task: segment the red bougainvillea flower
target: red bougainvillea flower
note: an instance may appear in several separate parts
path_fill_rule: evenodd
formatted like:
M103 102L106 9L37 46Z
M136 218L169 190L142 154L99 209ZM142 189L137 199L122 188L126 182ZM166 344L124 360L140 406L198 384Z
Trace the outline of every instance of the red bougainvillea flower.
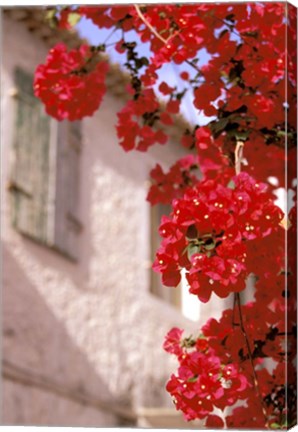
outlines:
M47 113L59 120L67 119L73 121L93 114L98 108L105 92L105 86L104 82L108 67L107 63L98 60L97 54L93 52L88 46L83 45L77 50L67 51L67 47L64 44L60 43L50 50L45 63L38 66L35 73L34 88L35 95L41 99L45 105Z
M201 419L206 419L205 426L224 427L225 423L229 427L246 427L250 425L263 428L280 423L280 413L286 414L285 399L286 394L292 397L291 387L286 391L285 384L286 362L290 382L296 382L295 357L295 330L288 338L288 344L284 343L285 336L283 326L275 323L284 322L283 311L274 312L261 303L250 303L241 306L242 330L240 326L240 315L237 307L223 311L222 316L218 321L212 318L204 325L198 338L192 336L182 338L183 330L175 328L166 335L165 344L166 351L176 355L179 365L176 373L171 376L166 388L172 397L177 409L182 411L186 420ZM250 345L254 364L263 366L257 369L254 376L251 359L248 353L246 336ZM267 357L276 365L270 373L263 360ZM232 406L241 401L232 410L224 419L224 411L227 406ZM255 386L255 378L257 380L261 397L256 397ZM214 416L214 408L221 410L223 415ZM293 346L293 356L289 355L289 341Z
M213 422L222 426L224 422L219 418L210 415L216 407L222 409L227 405L231 405L241 399L245 399L250 385L247 379L237 365L226 359L221 359L210 345L208 339L201 336L197 339L188 338L181 339L183 331L174 327L166 337L164 345L166 351L178 356L179 366L176 375L172 375L166 387L172 397L177 409L182 411L186 420L201 419L207 416L207 425ZM206 343L202 352L202 344L198 342L203 340Z
M189 186L198 183L198 178L195 172L198 172L198 157L194 155L187 155L176 162L170 169L168 173L165 173L160 165L158 164L151 170L150 175L153 183L147 195L147 200L153 205L159 203L166 204L170 204L174 198L180 198Z
M133 23L131 12L134 9L128 5L126 6L116 5L112 7L106 6L80 6L78 10L80 14L81 14L92 20L94 24L100 28L110 28L117 25L122 27L125 31L131 30Z
M176 286L180 281L180 273L182 268L186 269L186 277L190 287L189 291L198 296L201 301L207 302L213 292L222 297L227 297L230 292L239 292L245 288L245 282L248 272L246 263L247 257L247 241L261 239L271 234L276 229L283 216L282 211L272 202L264 184L258 183L246 173L243 172L233 178L228 187L214 180L205 180L191 188L187 189L183 197L173 201L173 211L170 218L163 218L159 231L163 239L155 261L153 265L154 270L161 273L163 282L166 286Z
M163 346L164 350L168 352L176 355L180 355L182 353L181 338L184 331L180 329L175 327L170 330L166 336Z
M155 127L153 128L155 117L159 109L159 103L152 89L146 89L133 100L129 100L122 110L118 114L117 134L120 140L120 144L125 151L130 151L133 149L143 152L156 143L163 145L167 142L168 138L161 128Z

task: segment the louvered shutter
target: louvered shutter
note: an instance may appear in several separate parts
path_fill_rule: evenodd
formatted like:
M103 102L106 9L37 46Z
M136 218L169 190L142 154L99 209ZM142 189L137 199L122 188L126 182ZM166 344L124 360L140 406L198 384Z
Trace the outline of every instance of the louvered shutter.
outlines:
M32 76L17 68L15 75L15 82L17 87L16 108L16 116L12 154L12 166L10 182L11 197L12 203L11 207L13 224L18 231L42 243L47 243L48 239L48 214L47 210L48 198L49 154L50 128L50 119L43 113L43 108L37 99L33 96Z
M78 210L79 206L78 200L79 196L79 164L81 148L81 126L80 122L63 122L59 124L57 138L57 161L55 215L54 244L57 249L72 259L77 260L79 247L78 248L79 235L82 229L82 226L79 220Z
M16 100L16 116L12 156L11 173L9 187L11 194L11 209L13 226L21 233L45 245L58 251L72 260L77 260L79 234L82 228L78 215L79 179L79 163L81 148L81 122L58 122L45 114L43 105L33 95L33 77L20 69L16 69L15 80L17 89Z

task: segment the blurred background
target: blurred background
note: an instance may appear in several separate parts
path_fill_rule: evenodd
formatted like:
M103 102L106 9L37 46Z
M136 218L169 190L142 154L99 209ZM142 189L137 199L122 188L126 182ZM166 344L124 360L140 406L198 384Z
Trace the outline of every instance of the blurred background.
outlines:
M208 317L220 315L220 300L213 299L212 305L200 306L196 298L187 294L187 287L183 285L175 289L161 287L159 275L152 274L151 265L160 240L157 231L161 215L170 210L160 206L150 207L146 200L150 170L159 162L165 169L184 154L177 141L187 123L182 117L167 131L172 141L164 147L157 145L146 153L125 153L118 144L115 129L116 115L128 97L125 90L127 78L119 66L111 64L107 82L107 93L100 109L94 116L75 123L58 122L48 117L39 101L33 96L32 83L35 66L44 62L48 49L62 40L71 48L81 44L78 34L50 29L44 20L44 12L41 8L17 7L4 9L2 15L1 116L2 168L1 172L2 202L1 210L3 271L2 318L2 425L28 425L116 427L123 426L185 428L198 427L199 423L186 423L177 411L165 389L165 384L178 365L162 348L164 337L173 326L185 329L186 334L195 333Z

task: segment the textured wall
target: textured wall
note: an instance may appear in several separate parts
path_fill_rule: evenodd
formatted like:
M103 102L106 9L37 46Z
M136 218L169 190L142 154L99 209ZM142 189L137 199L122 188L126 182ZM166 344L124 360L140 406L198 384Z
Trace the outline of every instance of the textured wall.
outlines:
M195 325L187 320L175 308L150 295L148 260L150 254L149 233L149 207L145 202L148 173L157 157L169 164L177 157L178 151L173 143L171 153L159 146L148 154L125 153L118 145L113 125L122 102L108 95L101 109L94 118L83 121L83 146L81 158L80 205L80 217L84 227L80 240L79 262L75 265L62 256L21 236L10 227L9 194L6 188L13 129L13 99L10 94L13 87L13 68L18 65L30 72L45 56L45 47L23 26L7 19L3 24L2 93L2 108L3 120L1 126L3 153L2 187L3 284L3 355L5 359L33 374L50 378L60 385L109 403L110 407L125 406L135 409L144 406L150 407L173 406L164 389L164 383L175 366L172 359L161 350L164 335L173 325L191 329ZM2 424L117 426L120 416L99 408L89 407L51 391L14 381L6 376L3 395Z

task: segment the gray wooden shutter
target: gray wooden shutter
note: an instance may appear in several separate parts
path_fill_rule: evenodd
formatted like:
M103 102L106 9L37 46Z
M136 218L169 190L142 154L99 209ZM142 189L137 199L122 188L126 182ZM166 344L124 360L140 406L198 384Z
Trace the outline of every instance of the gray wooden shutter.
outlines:
M48 238L47 221L48 188L49 158L50 120L44 113L43 107L33 94L33 77L18 68L15 73L15 82L17 87L16 108L16 117L13 146L12 151L12 167L9 187L11 191L11 197L12 203L11 207L13 224L18 231L42 243L46 243Z
M79 208L79 186L80 182L79 175L79 166L81 147L81 126L80 122L65 122L59 123L57 137L57 159L55 213L54 246L60 251L70 258L76 260L78 259L78 248L79 235L82 229L82 225L79 220L78 210Z

